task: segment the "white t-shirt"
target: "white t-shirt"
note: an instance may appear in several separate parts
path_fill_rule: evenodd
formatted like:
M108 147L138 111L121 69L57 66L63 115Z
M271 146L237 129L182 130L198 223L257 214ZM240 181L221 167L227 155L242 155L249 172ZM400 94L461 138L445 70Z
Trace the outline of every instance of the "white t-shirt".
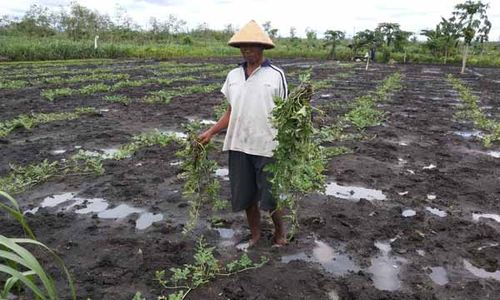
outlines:
M230 71L222 88L221 91L225 96L232 108L228 127L223 147L223 151L233 150L259 156L272 157L275 148L277 143L274 139L278 131L272 126L270 117L272 111L275 106L274 101L274 97L287 97L287 85L285 76L283 71L266 60L263 64L259 67L246 79L243 65Z

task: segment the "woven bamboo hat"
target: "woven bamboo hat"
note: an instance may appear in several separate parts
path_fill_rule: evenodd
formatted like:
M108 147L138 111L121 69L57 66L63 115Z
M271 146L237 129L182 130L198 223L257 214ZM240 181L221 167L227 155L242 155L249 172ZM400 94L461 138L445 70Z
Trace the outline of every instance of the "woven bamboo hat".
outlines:
M236 33L232 36L228 43L228 45L238 48L246 44L257 44L261 45L266 49L271 49L275 47L274 43L272 41L268 35L261 28L254 20L252 20L248 23Z

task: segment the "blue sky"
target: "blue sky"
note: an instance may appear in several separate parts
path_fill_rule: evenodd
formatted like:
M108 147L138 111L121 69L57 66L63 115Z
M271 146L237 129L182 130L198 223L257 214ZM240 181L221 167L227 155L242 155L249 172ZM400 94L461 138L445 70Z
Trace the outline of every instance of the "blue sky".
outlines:
M299 1L281 0L128 0L114 1L92 0L80 0L79 3L89 8L114 16L118 4L127 10L128 15L134 19L139 25L146 27L150 18L154 16L159 19L166 18L171 14L186 21L189 28L193 28L202 23L206 23L210 28L221 29L227 24L231 24L237 28L253 19L260 23L271 21L272 26L279 29L279 35L288 36L290 31L290 27L295 27L297 34L303 36L306 29L314 29L320 36L324 31L329 29L345 31L348 37L357 31L374 28L379 22L393 22L401 24L402 29L418 33L423 29L432 29L439 22L441 17L449 17L455 5L464 1L448 0L375 0L371 1L353 0L344 1L332 0L328 1L316 0ZM71 0L41 0L37 1L27 0L0 0L0 14L21 15L32 4L38 4L57 10L60 6L67 7ZM488 14L489 18L493 25L490 35L490 40L500 40L500 0L490 0Z

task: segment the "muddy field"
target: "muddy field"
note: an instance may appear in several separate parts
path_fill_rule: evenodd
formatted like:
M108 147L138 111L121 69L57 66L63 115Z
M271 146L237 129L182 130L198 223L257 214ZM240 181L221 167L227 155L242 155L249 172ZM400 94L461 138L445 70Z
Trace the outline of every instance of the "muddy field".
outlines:
M458 94L445 79L450 72L460 78L480 97L481 104L492 119L500 120L500 69L473 69L460 77L458 67L431 65L373 65L365 72L364 65L304 60L275 60L289 75L289 83L296 84L298 73L313 67L313 80L326 80L329 84L315 92L313 104L326 113L314 119L320 125L327 125L344 113L354 99L371 91L388 75L398 72L403 76L403 88L379 107L387 113L384 124L367 129L362 138L336 144L349 148L353 152L333 158L328 164L326 194L310 194L301 201L300 234L288 246L278 249L271 248L272 227L268 217L264 218L264 241L247 253L251 258L268 257L270 262L259 269L216 280L190 293L187 299L500 299L500 144L488 149L483 147L472 124L453 117L460 100ZM138 290L149 300L165 292L154 280L155 271L192 263L196 238L204 234L208 243L216 247L216 256L226 262L243 254L236 245L250 234L243 214L224 211L216 214L223 220L221 228L210 225L208 212L204 212L195 233L186 236L181 233L189 210L181 194L180 168L175 154L179 147L174 143L165 147L148 147L123 160L104 159L104 175L56 176L15 196L39 240L57 251L73 274L79 299L131 299ZM188 67L185 72L169 73L172 64L161 67L164 74L155 73L161 63L154 61L116 61L101 65L91 63L38 68L34 66L2 66L2 81L59 76L66 78L95 69L109 68L109 72L129 74L131 80L163 76L167 78L190 76L196 80L174 82L170 85L152 84L127 88L119 93L130 97L131 103L127 106L102 100L108 93L65 96L50 102L41 97L41 90L64 87L78 88L85 83L33 84L21 89L0 89L0 123L22 114L72 111L79 107L95 107L99 113L71 120L45 123L30 130L18 129L0 139L0 177L8 176L11 164L24 165L67 159L82 149L99 153L112 153L136 135L156 129L166 132L181 132L181 124L193 119L214 120L214 109L223 99L217 91L176 96L167 104L150 104L140 100L149 92L198 84L223 84L225 71L239 60L231 59L183 60L178 64L202 67L206 64L221 66L198 70ZM0 234L19 237L22 232L16 222L1 215ZM230 198L226 174L226 153L213 153L221 167L222 198ZM49 267L64 295L69 295L64 280L55 268ZM222 135L215 141L221 150Z

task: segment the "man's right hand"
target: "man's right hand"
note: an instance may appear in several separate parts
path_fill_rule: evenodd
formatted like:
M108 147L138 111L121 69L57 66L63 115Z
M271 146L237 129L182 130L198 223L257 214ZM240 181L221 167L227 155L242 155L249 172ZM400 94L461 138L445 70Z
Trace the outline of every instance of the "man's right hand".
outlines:
M201 144L205 144L209 143L213 135L210 131L209 129L198 136L198 140Z

